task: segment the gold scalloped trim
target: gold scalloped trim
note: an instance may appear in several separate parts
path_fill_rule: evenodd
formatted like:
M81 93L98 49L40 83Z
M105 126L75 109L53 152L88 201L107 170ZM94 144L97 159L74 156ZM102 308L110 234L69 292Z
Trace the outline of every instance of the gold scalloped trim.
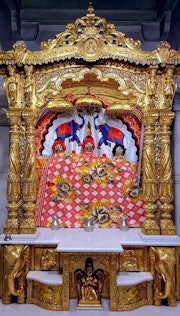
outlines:
M107 115L114 116L120 115L124 114L122 115L128 114L133 112L132 108L131 107L128 103L131 101L127 100L121 100L123 101L119 101L112 104L107 107L105 112Z
M61 97L57 96L55 98L50 101L49 102L47 105L47 109L58 112L59 111L63 110L63 112L72 111L74 110L74 108L73 104L69 101Z
M75 104L76 106L81 105L85 103L90 104L95 104L101 106L102 106L102 102L97 98L94 97L90 95L86 95L81 97L80 97L76 100Z

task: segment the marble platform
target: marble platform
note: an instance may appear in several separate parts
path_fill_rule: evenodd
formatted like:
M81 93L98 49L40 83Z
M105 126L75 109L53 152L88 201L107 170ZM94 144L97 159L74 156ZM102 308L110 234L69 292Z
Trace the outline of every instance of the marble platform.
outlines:
M46 310L38 306L31 304L12 304L6 305L2 304L0 299L0 315L5 316L9 316L13 313L13 316L25 316L23 315L30 316L35 315L42 316L118 316L145 316L143 315L150 316L157 316L161 315L166 316L174 316L179 315L180 311L180 302L177 302L177 306L173 307L165 306L157 306L149 305L143 306L135 310L129 311L115 312L109 310L109 300L103 300L102 302L103 306L103 310L77 310L76 308L77 304L77 300L70 300L70 307L69 311L54 311Z
M37 228L37 231L34 237L26 235L12 235L12 239L9 241L4 241L4 235L0 235L0 244L25 244L34 245L38 244L45 245L57 245L57 252L110 252L119 253L123 251L123 246L132 246L130 245L139 246L180 246L180 237L177 235L164 235L166 236L160 235L150 235L150 236L142 234L141 229L139 228L130 228L126 231L122 231L119 229L106 229L96 228L91 232L87 232L82 228L61 228L55 231L50 228Z

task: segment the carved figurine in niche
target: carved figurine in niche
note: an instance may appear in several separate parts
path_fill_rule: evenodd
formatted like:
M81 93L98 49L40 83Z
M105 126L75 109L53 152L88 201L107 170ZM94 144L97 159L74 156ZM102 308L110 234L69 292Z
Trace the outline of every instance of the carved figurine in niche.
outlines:
M78 305L79 307L84 306L96 306L101 307L101 294L104 282L104 278L105 278L104 272L102 269L98 269L94 271L92 258L88 257L86 260L85 264L85 268L84 272L82 269L77 269L74 274L78 295Z
M176 82L174 78L173 71L173 69L169 68L166 73L164 80L164 86L165 102L165 106L166 108L170 108L172 104L172 99L173 99L176 88Z
M42 252L42 258L41 256L40 266L42 270L52 270L56 268L57 266L57 252L53 249L44 249Z
M9 73L9 77L6 80L4 84L4 89L6 93L8 100L10 106L14 108L16 108L17 107L19 91L19 76L16 72L16 67L11 65L9 65L8 68Z
M129 271L138 271L139 269L138 259L136 255L136 252L133 250L125 250L120 256L121 260L120 265L122 270Z

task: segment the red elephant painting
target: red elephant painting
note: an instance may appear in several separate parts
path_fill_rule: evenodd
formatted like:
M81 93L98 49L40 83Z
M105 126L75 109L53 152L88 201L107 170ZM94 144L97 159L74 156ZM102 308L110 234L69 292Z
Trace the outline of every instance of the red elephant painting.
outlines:
M102 136L99 141L98 144L97 148L100 148L102 144L109 145L108 141L111 142L116 143L114 144L119 144L123 145L124 137L125 139L125 134L120 130L114 127L110 126L106 123L100 123L98 126L96 123L96 119L98 118L98 114L94 119L94 123L95 129L100 131L102 134Z
M77 135L77 131L81 129L84 126L85 122L84 118L79 114L79 116L82 120L82 122L81 124L74 120L74 119L68 122L63 123L57 127L56 131L57 137L58 138L60 137L63 141L67 138L71 138L68 140L72 141L76 141L80 146L81 142L78 136Z

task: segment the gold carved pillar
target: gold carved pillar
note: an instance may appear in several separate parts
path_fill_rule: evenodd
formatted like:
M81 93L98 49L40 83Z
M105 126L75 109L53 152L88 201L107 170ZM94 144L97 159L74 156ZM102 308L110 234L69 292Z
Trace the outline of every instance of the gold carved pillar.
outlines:
M173 201L173 187L172 172L172 168L170 148L170 137L171 133L170 128L174 117L174 113L170 111L160 111L160 137L161 141L160 164L160 168L159 191L159 198L161 203L159 207L161 211L161 215L160 226L162 235L172 235L176 234L176 229L171 218L171 213L173 209L171 202Z
M29 66L25 65L24 68L25 72L24 85L24 95L25 105L27 109L31 109L35 108L35 82L33 70L33 66L31 65Z
M160 234L160 230L156 221L155 214L157 209L156 202L158 198L157 183L157 179L155 161L154 139L155 137L155 125L158 118L158 111L152 111L150 112L146 112L142 114L142 119L144 126L144 134L143 157L143 194L145 203L144 207L145 211L145 219L142 225L142 233L149 235L156 235Z
M35 164L35 150L34 146L35 140L34 141L35 134L36 112L23 112L22 115L24 119L25 123L25 130L26 146L25 157L24 168L22 194L22 198L24 203L22 207L24 211L24 218L20 227L20 233L31 234L35 233L36 229L35 214L34 214L36 195L36 187Z
M115 311L117 310L117 254L112 254L109 256L110 264L110 310Z
M8 169L7 190L7 198L8 202L7 204L8 214L8 218L6 223L4 227L4 233L8 233L7 232L15 234L19 233L18 228L18 210L20 206L19 202L20 200L20 144L20 132L21 120L21 116L20 112L7 112L7 116L10 124L10 142L9 165Z
M63 310L68 310L69 308L69 300L70 290L69 285L70 287L70 281L69 279L70 273L69 269L70 265L70 255L66 253L64 253L63 255L62 253L63 267L63 287L62 302Z

